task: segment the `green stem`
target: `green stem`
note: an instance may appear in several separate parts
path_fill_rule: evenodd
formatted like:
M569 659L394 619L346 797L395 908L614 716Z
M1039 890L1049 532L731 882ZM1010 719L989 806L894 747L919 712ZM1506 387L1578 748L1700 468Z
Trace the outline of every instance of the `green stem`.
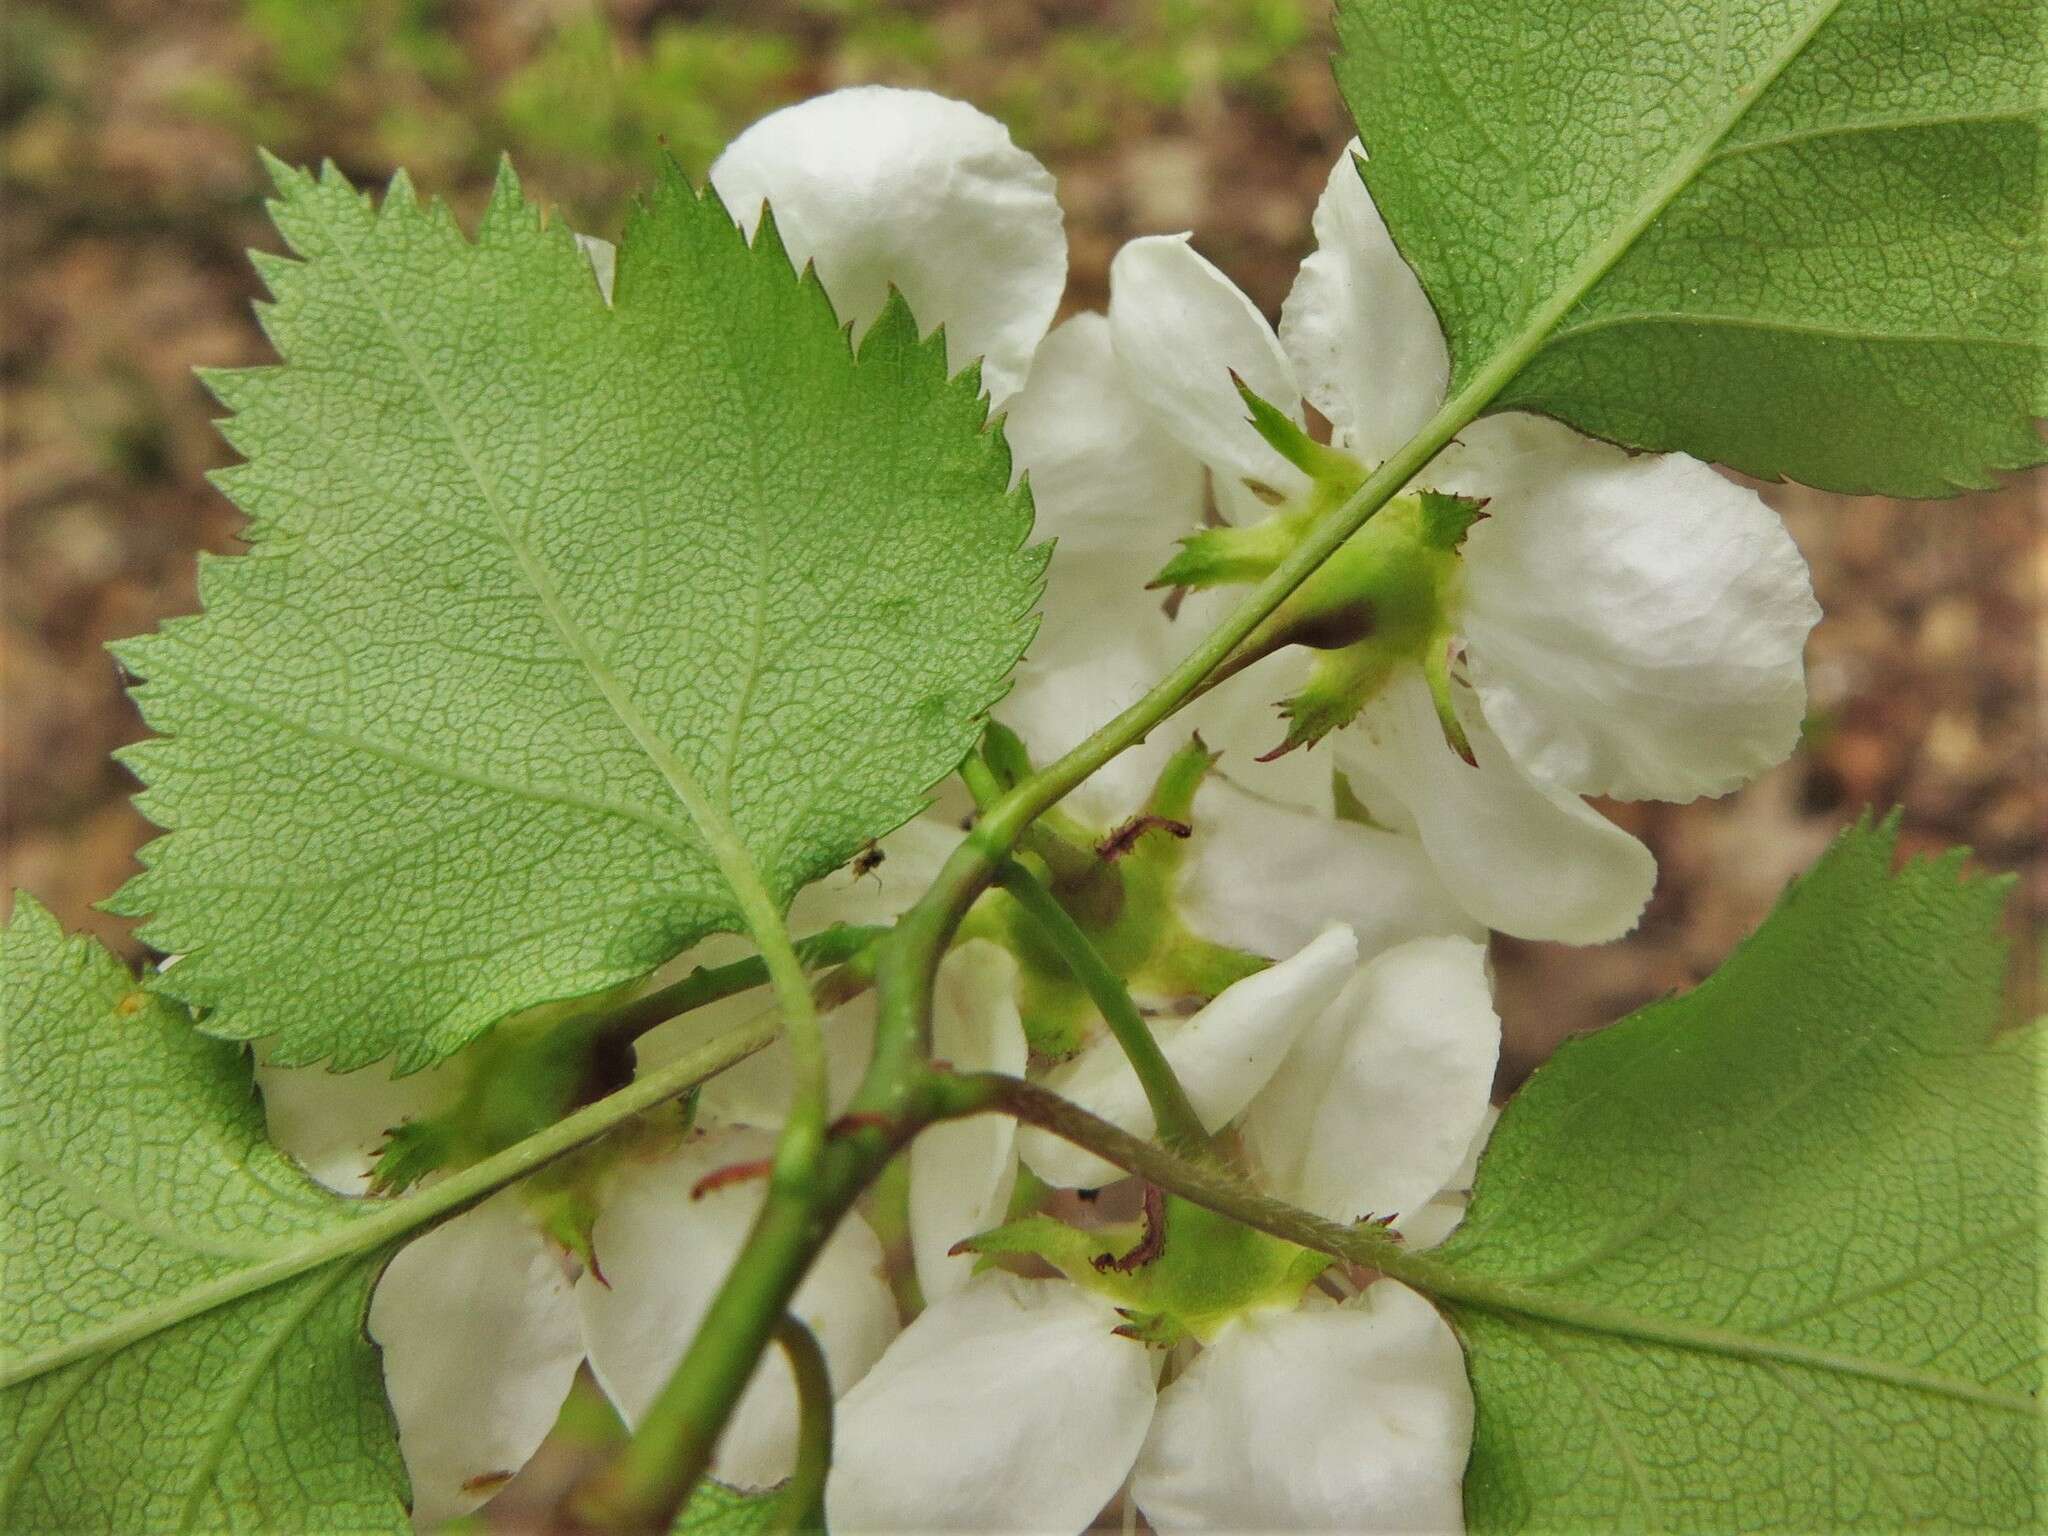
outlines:
M802 1187L812 1176L824 1144L829 1113L829 1087L827 1058L816 1001L810 982L780 913L769 908L748 911L749 926L758 945L782 1013L791 1066L791 1102L775 1151L771 1179L776 1187Z
M1089 842L1075 840L1049 824L1049 818L1031 823L1019 840L1024 848L1044 861L1056 886L1080 886L1102 873L1102 862ZM999 804L1006 790L989 763L971 755L961 766L959 773L981 813Z
M1314 1250L1399 1276L1415 1264L1396 1239L1377 1226L1344 1227L1262 1193L1218 1160L1196 1160L1141 1139L1033 1082L996 1073L975 1073L955 1078L959 1114L994 1110L1049 1131L1160 1188L1257 1229Z
M593 1012L585 1020L593 1038L631 1040L683 1014L767 984L768 976L766 961L758 955L717 967L697 967L679 981L626 1002ZM820 969L853 962L868 954L889 931L886 927L837 925L797 942L794 947L801 963L808 969Z
M880 947L876 969L878 994L875 1050L851 1110L860 1120L893 1126L896 1146L939 1115L973 1113L978 1106L942 1107L928 1066L932 1001L939 963L959 923L1036 818L1179 708L1217 665L1412 478L1498 390L1508 374L1490 366L1446 404L1250 592L1236 610L1145 695L1053 764L1003 795L948 858L931 886ZM636 1504L606 1501L628 1475L616 1464L592 1491L587 1510L619 1510L629 1529L664 1529L708 1464L710 1450L790 1297L839 1216L887 1159L886 1148L869 1161L851 1163L843 1148L866 1146L875 1137L865 1128L824 1146L809 1193L792 1180L774 1186L761 1219L657 1404L620 1460L632 1460L631 1492L661 1494Z
M847 1209L886 1163L919 1129L948 1114L971 1112L980 1095L947 1094L946 1080L926 1071L899 1086L903 1113L892 1119L862 1119L824 1144L807 1188L772 1185L755 1227L690 1342L683 1359L618 1457L571 1495L570 1514L587 1525L637 1536L667 1532L708 1465L721 1432L810 1264Z
M812 1331L795 1314L785 1313L775 1331L775 1341L787 1356L796 1383L799 1408L798 1454L793 1472L779 1494L774 1516L765 1529L770 1536L824 1530L823 1496L832 1458L833 1428L833 1394L828 1364Z
M2040 1419L2043 1407L2034 1397L1931 1371L1785 1340L1768 1333L1747 1333L1633 1312L1513 1281L1464 1273L1432 1252L1413 1253L1376 1225L1341 1226L1256 1191L1226 1169L1195 1163L1139 1139L1032 1082L989 1072L952 1080L960 1114L994 1110L1048 1130L1167 1191L1268 1234L1377 1271L1445 1302L1576 1331L1738 1359L1775 1361L1879 1382Z
M988 764L979 756L971 755L962 762L959 771L960 775L980 811L986 812L1000 801L1004 793L1003 787Z
M340 1260L366 1254L464 1208L617 1129L625 1121L679 1095L773 1042L780 1030L779 1014L772 1008L508 1148L399 1200L359 1202L362 1215L307 1243L193 1287L173 1297L39 1351L10 1356L0 1363L0 1388L10 1387L74 1362L120 1349L204 1313Z
M1150 1029L1133 1002L1126 986L1078 925L1040 881L1012 858L999 865L996 880L1044 931L1071 973L1087 992L1128 1059L1151 1108L1159 1134L1170 1145L1192 1157L1203 1158L1209 1154L1209 1133Z

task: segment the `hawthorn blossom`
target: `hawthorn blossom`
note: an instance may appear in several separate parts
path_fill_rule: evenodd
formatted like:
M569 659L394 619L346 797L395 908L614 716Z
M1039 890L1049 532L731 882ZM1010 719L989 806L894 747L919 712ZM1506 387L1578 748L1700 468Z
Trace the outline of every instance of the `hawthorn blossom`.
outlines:
M1203 777L1167 853L1144 852L1169 894L1157 920L1162 945L1227 947L1255 970L1182 1019L1177 996L1136 989L1207 1124L1235 1123L1270 1184L1341 1220L1387 1214L1416 1229L1447 1224L1445 1199L1486 1102L1499 1030L1485 997L1477 932L1411 839L1247 790L1219 774ZM713 168L712 183L750 233L769 203L793 260L812 263L840 315L858 335L896 285L927 330L943 322L955 366L977 357L1046 524L1064 536L1053 561L1046 640L1004 712L1041 758L1067 749L1089 723L1151 682L1168 616L1148 604L1140 643L1076 653L1072 619L1145 575L1096 513L1120 486L1133 531L1153 512L1143 501L1162 482L1195 494L1204 475L1126 387L1103 396L1109 325L1088 316L1046 333L1065 282L1065 246L1050 177L989 118L927 93L860 88L778 112L739 137ZM645 1409L674 1365L745 1233L760 1187L733 1183L692 1202L690 1188L714 1170L764 1155L792 1092L786 1048L778 1043L703 1085L688 1138L652 1142L616 1159L596 1180L587 1267L571 1256L522 1193L499 1195L408 1247L381 1283L371 1312L424 1519L472 1506L532 1452L582 1359L630 1420ZM947 1247L1004 1215L1022 1162L1053 1183L1102 1183L1116 1171L996 1115L934 1128L910 1150L913 1253L926 1294L939 1302L990 1289ZM277 1139L349 1187L368 1143L402 1111L421 1113L431 1082L321 1079L293 1109L309 1074L265 1073ZM933 1027L938 1055L958 1068L1024 1072L1031 1064L1016 957L971 938L942 967ZM798 1296L842 1388L856 1382L896 1328L871 1231L852 1216ZM791 915L796 930L892 917L923 889L960 836L954 805L912 822L882 842L883 862L812 886ZM794 1436L794 1392L780 1359L764 1363L720 1449L719 1475L756 1486L787 1472ZM1049 1081L1121 1124L1148 1133L1149 1113L1119 1052L1094 1018ZM1148 786L1182 747L1165 732L1078 791L1063 812L1092 838L1143 809ZM844 1105L868 1051L873 1005L857 998L826 1021L834 1103ZM732 999L654 1031L636 1046L643 1071L711 1036L750 1003ZM1361 1059L1415 1057L1407 1092L1437 1094L1430 1114L1401 1116ZM1412 1034L1423 1013L1387 1006L1388 977L1429 974L1442 978L1424 1035ZM1412 1317L1369 1349L1401 1352ZM602 288L611 249L586 240ZM736 939L703 947L707 961L738 951ZM1368 1321L1400 1302L1348 1307Z
M1803 640L1818 616L1803 561L1779 520L1756 495L1682 454L1633 455L1545 418L1512 412L1473 421L1420 478L1422 485L1483 504L1463 539L1458 576L1448 595L1452 667L1438 700L1420 663L1402 663L1364 703L1356 727L1337 733L1336 763L1379 823L1419 841L1464 908L1489 926L1524 936L1597 943L1632 927L1655 879L1648 850L1584 804L1582 796L1682 799L1727 792L1790 753L1804 712ZM1182 451L1183 466L1143 495L1119 489L1117 505L1053 506L1053 532L1072 538L1075 514L1103 518L1103 540L1127 539L1146 560L1202 525L1202 499L1188 491L1187 463L1209 471L1219 509L1243 526L1264 513L1264 498L1298 502L1314 483L1252 424L1233 376L1299 424L1305 397L1333 424L1333 447L1369 463L1393 452L1442 404L1450 370L1446 346L1430 303L1394 247L1359 175L1355 142L1338 161L1314 216L1318 248L1303 264L1276 334L1248 299L1181 236L1134 239L1114 259L1109 317L1089 344L1096 398L1133 399ZM1134 643L1165 652L1152 600L1132 584L1118 599L1097 597L1066 638L1076 652ZM1197 717L1217 744L1256 740L1248 683L1227 685ZM1327 768L1252 781L1269 792L1327 805ZM1293 650L1252 670L1273 691L1299 685L1309 656ZM1088 390L1068 384L1060 432L1085 435ZM1190 601L1182 616L1216 614L1214 599ZM1030 419L1029 387L1011 417Z
M1066 282L1066 247L1054 181L1036 159L1014 145L1002 125L965 104L920 91L858 86L782 109L742 132L712 166L711 184L750 233L768 206L793 261L812 263L840 318L860 334L895 286L927 332L943 324L954 366L976 359L1046 532L1056 533L1041 633L1000 713L1042 762L1065 750L1164 671L1164 644L1071 644L1087 611L1135 590L1152 568L1129 545L1163 486L1176 497L1199 495L1204 472L1153 419L1133 391L1116 386L1106 320L1083 315L1047 332ZM1174 917L1189 938L1268 957L1296 957L1333 920L1345 922L1366 954L1427 934L1478 934L1413 840L1250 792L1214 773L1196 791L1173 887ZM927 1132L912 1148L911 1200L917 1230L963 1232L942 1213L1001 1210L1015 1175L1010 1129L986 1119ZM1078 788L1063 809L1096 837L1143 810L1149 789L1186 734L1163 730ZM937 1054L959 1067L1020 1071L1027 1057L1023 1040L998 1026L998 1011L961 1000L938 1024ZM935 871L949 838L931 817L885 841L887 878L904 870L894 849L917 838L916 869ZM919 1242L919 1277L929 1295L958 1286L966 1267ZM1155 603L1136 627L1161 643L1171 635ZM1163 1012L1180 1000L1138 985L1140 1004ZM1115 1050L1096 1023L1087 1071ZM1282 985L1296 971L1282 959L1277 980L1252 989ZM1179 1036L1193 1026L1166 1019L1160 1029Z
M1155 1020L1153 1034L1208 1130L1218 1133L1234 1122L1268 1192L1336 1222L1378 1217L1406 1234L1412 1221L1439 1238L1442 1209L1421 1215L1440 1192L1466 1187L1474 1129L1485 1120L1501 1039L1481 945L1455 935L1408 941L1360 962L1356 938L1345 925L1332 924L1300 951L1229 988L1188 1020ZM1038 1075L1045 1086L1136 1136L1149 1137L1156 1128L1138 1080L1116 1040L1104 1033L1074 1057ZM1018 1137L1018 1155L1037 1177L1055 1188L1095 1188L1125 1177L1115 1166L1041 1129L1027 1128ZM921 1251L946 1248L972 1233L971 1224L913 1231Z
M742 228L753 234L767 206L793 262L812 265L839 317L859 337L895 287L927 333L943 326L953 367L976 361L1011 448L1016 478L1029 480L1040 533L1055 536L1040 631L998 716L1018 729L1041 762L1062 752L1157 680L1187 633L1138 591L1187 528L1181 512L1201 499L1206 471L1121 376L1104 316L1083 314L1051 327L1067 280L1064 222L1052 176L994 119L966 104L924 91L862 85L779 109L742 132L711 166L710 182ZM1213 936L1275 955L1300 947L1326 918L1350 920L1369 949L1429 932L1474 931L1414 838L1328 817L1328 768L1303 756L1259 774L1260 795L1241 794L1220 775L1202 789L1197 816L1231 840L1230 856L1207 859L1190 877L1227 931ZM1162 731L1091 778L1069 803L1103 825L1127 814L1184 734ZM1320 769L1322 798L1289 789ZM1285 900L1280 886L1312 887L1314 899ZM1253 866L1272 869L1271 881L1244 881Z
M385 1382L412 1488L414 1519L422 1528L476 1508L522 1467L552 1427L579 1367L587 1360L599 1384L629 1424L636 1423L665 1384L750 1230L766 1186L760 1178L727 1183L692 1197L701 1180L770 1155L773 1129L702 1106L687 1134L655 1126L630 1134L586 1181L594 1203L582 1253L549 1222L551 1189L527 1185L505 1189L411 1241L388 1264L373 1293L367 1329L381 1351ZM364 1195L378 1142L394 1127L456 1105L464 1063L458 1059L395 1081L378 1066L349 1074L257 1064L272 1139L322 1183L344 1195ZM836 1383L856 1381L897 1331L899 1320L876 1236L858 1215L848 1215L828 1243L791 1305L819 1339ZM720 1442L713 1471L744 1488L770 1486L792 1470L798 1436L796 1388L786 1360L774 1352L763 1360Z
M1070 1533L1085 1530L1128 1478L1135 1504L1160 1532L1257 1529L1456 1530L1473 1413L1460 1349L1448 1326L1422 1297L1384 1278L1337 1304L1305 1286L1311 1269L1247 1284L1239 1303L1177 1319L1170 1285L1156 1293L1170 1336L1183 1340L1170 1356L1130 1335L1150 1264L1165 1264L1165 1252L1102 1286L1085 1260L1053 1280L985 1270L950 1292L913 1322L842 1401L826 1514L836 1532L989 1529ZM1198 1107L1229 1074L1209 1074L1207 1063L1233 1061L1250 1085L1241 1120L1243 1149L1263 1188L1339 1221L1388 1212L1415 1243L1439 1241L1453 1225L1491 1116L1486 1100L1499 1038L1479 946L1460 937L1411 941L1346 975L1349 939L1339 928L1319 939L1291 979L1278 966L1231 991L1267 983L1257 1006L1227 1009L1230 991L1179 1033L1210 1035L1199 1049L1163 1039ZM1162 1390L1154 1386L1165 1358L1180 1363L1193 1337L1200 1347ZM1200 1230L1165 1239L1199 1243Z
M658 1123L612 1137L594 1152L597 1166L575 1180L577 1241L551 1221L563 1192L526 1185L502 1191L408 1243L379 1278L369 1317L413 1490L415 1522L424 1527L475 1508L523 1465L547 1434L583 1362L629 1424L637 1422L674 1369L750 1229L766 1185L756 1177L693 1193L702 1180L768 1157L794 1088L786 1047L780 1040L703 1084L686 1134ZM365 1196L379 1146L396 1129L457 1111L474 1062L468 1054L403 1078L377 1066L350 1073L274 1066L257 1057L257 1078L272 1139L318 1181L344 1195ZM857 1381L900 1324L876 1235L856 1212L844 1219L791 1304L817 1336L839 1387ZM959 834L923 818L883 842L891 855L860 878L843 871L801 892L790 919L804 933L842 922L887 922L920 893ZM798 1434L795 1380L779 1351L763 1360L718 1447L714 1474L741 1487L766 1487L789 1475ZM987 943L962 944L944 962L935 1025L945 1039L977 1027L1016 1030L1012 963ZM661 1026L634 1042L638 1071L657 1069L763 1007L757 992L726 999ZM873 1002L864 996L831 1011L824 1021L833 1105L843 1109L869 1053ZM746 942L721 935L695 948L663 973L740 959Z

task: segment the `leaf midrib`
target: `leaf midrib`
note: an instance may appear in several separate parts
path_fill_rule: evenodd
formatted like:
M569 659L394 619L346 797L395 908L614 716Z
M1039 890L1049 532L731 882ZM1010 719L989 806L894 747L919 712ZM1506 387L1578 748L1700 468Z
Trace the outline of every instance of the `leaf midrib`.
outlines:
M0 1390L7 1390L81 1360L104 1357L240 1299L330 1264L352 1259L462 1209L765 1047L780 1031L775 1019L758 1017L710 1039L677 1060L576 1111L541 1132L416 1193L386 1202L334 1202L334 1226L277 1251L276 1255L115 1316L58 1343L27 1354L0 1354Z
M2031 338L1952 332L1899 332L1821 324L1764 315L1747 315L1701 311L1668 310L1660 311L1624 311L1600 314L1582 322L1559 326L1549 336L1553 343L1603 330L1634 325L1677 324L1767 330L1785 334L1880 345L1901 344L1994 347L2037 350L2040 344Z
M1746 1360L1774 1362L1865 1379L1906 1390L1916 1390L2038 1419L2048 1415L2048 1406L2031 1394L2000 1392L1965 1379L1741 1331L1692 1325L1586 1302L1507 1282L1469 1275L1419 1255L1414 1261L1385 1263L1386 1273L1443 1300L1508 1319Z
M1549 301L1537 309L1454 394L1452 405L1468 407L1467 421L1478 414L1553 338L1562 321L1602 280L1715 157L1731 133L1841 9L1844 0L1829 0L1748 85L1736 92L1733 105L1705 127L1673 160L1665 175L1653 184L1634 210L1570 270Z
M551 571L519 535L491 477L473 451L432 374L361 265L348 241L329 219L318 200L309 204L349 275L391 337L479 491L503 542L513 555L547 621L571 656L575 658L636 746L651 760L691 817L753 927L764 910L773 919L774 904L738 832L653 727L603 657L591 646L562 598Z
M2040 113L2039 105L2020 105L1979 110L1920 114L1905 114L1888 118L1851 119L1723 146L1707 162L1712 163L1746 154L1782 148L1801 143L1868 133L1903 132L1942 127L2031 122Z

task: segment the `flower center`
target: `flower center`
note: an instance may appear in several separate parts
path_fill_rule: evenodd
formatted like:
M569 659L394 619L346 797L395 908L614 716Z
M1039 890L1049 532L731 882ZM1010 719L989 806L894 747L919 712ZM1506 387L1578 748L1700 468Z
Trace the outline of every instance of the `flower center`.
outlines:
M1296 1306L1308 1285L1333 1262L1329 1257L1263 1233L1184 1200L1148 1187L1144 1214L1136 1221L1083 1229L1042 1214L1025 1217L963 1242L960 1250L989 1255L1030 1255L1052 1264L1069 1279L1114 1301L1130 1323L1121 1331L1152 1344L1170 1345L1188 1336L1207 1341L1228 1321L1248 1311Z
M1192 743L1170 758L1144 803L1132 817L1113 828L1093 828L1058 807L1042 816L1027 834L1021 855L1137 999L1157 1007L1206 1002L1232 983L1267 967L1267 959L1209 941L1194 933L1182 916L1178 892L1190 838L1198 833L1192 818L1193 797L1215 759L1202 746ZM960 931L963 937L989 937L1009 949L1019 962L1019 1006L1030 1045L1044 1058L1059 1059L1087 1044L1097 1010L1035 920L1000 889L984 896ZM1021 758L1022 746L1011 736L1002 751ZM1022 762L1012 765L1018 777L1030 769Z
M540 1006L501 1022L453 1060L464 1072L463 1088L450 1107L391 1128L372 1173L373 1193L397 1193L437 1170L469 1166L550 1126L571 1110L601 1098L632 1079L634 1058L631 1040L602 1033L595 1025L600 997Z
M1421 665L1439 699L1447 698L1448 652L1460 596L1460 546L1483 504L1461 497L1423 490L1394 498L1358 531L1241 644L1217 674L1225 677L1286 646L1300 645L1320 652L1308 685L1281 706L1289 728L1273 756L1313 743L1355 717L1403 664ZM1307 495L1254 525L1209 528L1188 537L1151 585L1201 588L1257 582L1267 576L1346 503L1367 477L1367 467L1341 450L1314 442L1287 417L1253 399L1254 422L1275 448L1310 476Z

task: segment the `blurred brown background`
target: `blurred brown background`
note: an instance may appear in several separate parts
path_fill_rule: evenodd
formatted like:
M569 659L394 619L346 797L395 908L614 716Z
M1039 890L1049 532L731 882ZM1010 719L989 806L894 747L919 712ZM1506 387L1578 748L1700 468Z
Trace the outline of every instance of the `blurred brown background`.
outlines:
M107 754L141 732L102 645L194 607L194 552L233 549L237 514L204 480L227 456L190 369L265 358L248 306L257 289L242 248L268 245L255 143L296 161L331 156L363 183L406 163L421 184L474 211L499 148L511 149L531 189L587 230L610 233L662 140L696 173L735 130L776 105L846 83L875 80L934 87L994 111L1058 174L1072 241L1073 307L1102 303L1108 258L1127 235L1184 228L1272 312L1305 249L1313 198L1349 129L1326 68L1327 0L779 0L703 5L634 0L14 0L6 7L0 133L4 172L4 549L0 549L0 720L4 878L135 954L128 926L91 909L126 877L149 828L127 803L132 782ZM1717 802L1615 809L1658 852L1662 883L1640 933L1598 951L1505 943L1499 954L1513 1075L1564 1033L1603 1021L1709 971L1834 832L1866 805L1903 804L1909 851L1970 843L1984 868L2017 873L2015 1007L2033 1009L2047 879L2040 780L2038 595L2047 569L2038 474L1993 493L1922 505L1767 488L1807 553L1826 614L1810 649L1813 713L1799 757L1741 794Z

